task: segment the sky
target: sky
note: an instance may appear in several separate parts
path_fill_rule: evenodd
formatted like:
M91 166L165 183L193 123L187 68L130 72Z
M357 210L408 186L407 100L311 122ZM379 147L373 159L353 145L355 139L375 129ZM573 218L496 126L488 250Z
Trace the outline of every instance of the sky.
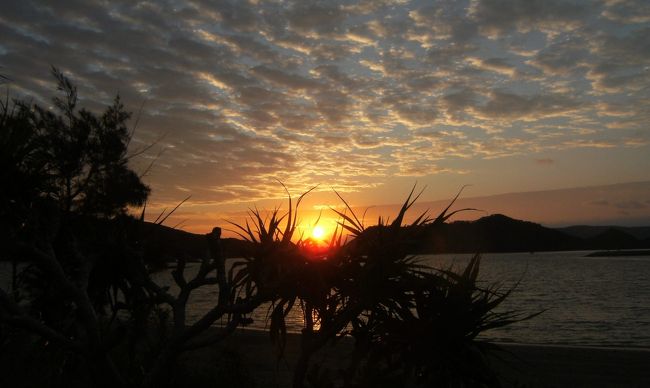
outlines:
M650 223L650 4L643 0L563 1L552 0L390 1L120 1L21 1L5 3L0 18L0 73L9 77L9 94L48 106L56 90L49 67L56 66L78 85L81 105L101 111L118 94L138 119L132 151L153 146L131 162L136 172L156 161L143 179L151 186L150 217L192 195L169 221L187 230L204 233L228 219L238 219L247 208L271 209L284 203L284 183L294 197L316 185L305 201L305 223L313 223L320 209L342 206L335 189L354 207L382 209L394 215L395 204L402 202L414 184L426 189L420 200L426 204L449 199L466 184L463 204L482 203L484 213L511 212L513 216L555 226L581 222ZM518 193L523 205L515 209L506 193ZM550 207L550 198L563 203L563 209Z

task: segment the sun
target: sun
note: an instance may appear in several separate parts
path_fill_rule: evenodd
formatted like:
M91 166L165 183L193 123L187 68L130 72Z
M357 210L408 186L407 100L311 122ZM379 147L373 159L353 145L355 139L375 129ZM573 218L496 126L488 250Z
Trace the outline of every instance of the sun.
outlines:
M314 227L311 234L313 238L318 240L322 239L325 235L325 230L322 226L318 225Z

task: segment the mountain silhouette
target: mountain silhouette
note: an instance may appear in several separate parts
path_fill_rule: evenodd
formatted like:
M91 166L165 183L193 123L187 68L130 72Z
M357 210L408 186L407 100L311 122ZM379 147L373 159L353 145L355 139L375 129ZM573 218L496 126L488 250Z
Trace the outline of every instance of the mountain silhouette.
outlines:
M650 227L591 226L580 225L562 228L548 228L536 223L511 218L501 214L494 214L472 221L457 221L436 226L428 225L415 228L409 227L404 229L409 235L407 248L412 254L450 253L527 252L576 250L603 250L607 251L637 249L650 249L650 236L645 237L650 231ZM192 233L158 224L146 222L139 224L142 245L145 261L154 268L163 268L178 258L183 258L188 261L198 261L207 255L209 250L206 235ZM246 256L252 247L249 242L234 238L223 238L221 245L225 257L233 258ZM376 227L370 227L357 238L370 238L375 231Z
M514 219L501 214L494 214L472 221L457 221L436 226L430 225L408 230L410 243L408 249L413 253L477 253L500 252L526 252L580 250L613 250L650 248L650 237L641 240L634 235L643 235L650 227L629 228L621 227L579 226L554 229L533 222ZM207 243L204 235L191 233L159 225L147 223L146 227L151 229L150 244L146 248L146 256L150 260L167 262L180 255L189 260L198 259L207 252ZM222 246L226 257L242 257L250 248L250 243L239 239L227 238L222 240ZM374 233L375 227L369 227L359 238L367 238ZM628 231L633 230L634 234Z
M499 252L525 252L583 250L613 250L650 248L650 237L641 240L634 235L643 235L650 227L629 228L621 227L579 226L554 229L533 222L514 219L501 214L494 214L472 221L457 221L436 226L430 225L408 230L410 243L408 249L413 253L476 253ZM207 243L204 235L190 233L155 224L147 224L147 228L151 228L150 246L146 247L146 256L151 260L168 261L181 254L189 260L198 259L207 252ZM250 243L236 238L227 238L222 240L222 246L226 257L242 257L250 248ZM368 238L374 231L375 227L369 227L359 238Z
M609 228L598 235L586 240L589 246L595 249L615 250L626 249L633 249L644 248L643 243L633 236L620 229L614 228Z
M557 230L570 235L584 239L594 238L610 229L618 230L630 235L640 240L650 240L650 227L646 226L629 227L608 225L610 226L575 225L556 229Z
M496 214L481 218L475 221L458 221L435 227L429 227L418 251L422 253L464 253L487 252L513 252L571 250L580 247L582 240L578 238L556 230L544 227L539 224L527 221L516 220L501 214Z

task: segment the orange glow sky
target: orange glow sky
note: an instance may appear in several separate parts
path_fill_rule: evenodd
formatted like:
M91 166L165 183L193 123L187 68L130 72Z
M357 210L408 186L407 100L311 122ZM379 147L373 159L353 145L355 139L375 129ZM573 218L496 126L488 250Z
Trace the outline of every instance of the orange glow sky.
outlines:
M581 1L474 0L446 2L396 0L340 1L135 1L122 3L66 0L4 3L1 17L0 73L10 78L9 93L47 105L55 90L48 69L56 65L78 85L82 106L100 110L118 91L129 110L141 111L132 151L156 143L147 153L133 160L133 168L143 172L153 159L157 160L144 179L154 190L148 207L151 218L191 194L191 198L166 224L204 233L228 219L238 221L249 206L268 210L283 203L285 183L294 196L319 184L305 202L304 225L313 224L319 209L342 204L331 191L336 188L357 209L370 207L368 223L374 222L379 212L391 217L414 183L428 187L420 200L434 212L464 184L470 184L460 205L484 208L485 214L501 213L550 225L585 223L650 224L650 39L650 7L643 0ZM326 209L323 222L332 222Z

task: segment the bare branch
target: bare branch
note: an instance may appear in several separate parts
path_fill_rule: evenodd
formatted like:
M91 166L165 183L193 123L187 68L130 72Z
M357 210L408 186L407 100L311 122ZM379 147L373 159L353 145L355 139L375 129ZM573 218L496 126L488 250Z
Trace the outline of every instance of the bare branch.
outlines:
M166 148L162 148L158 153L151 161L145 169L139 176L141 178L146 177L155 164L162 155L166 150Z
M136 157L145 153L152 148L166 137L166 134L164 134L160 136L153 142L141 148L136 150L132 153L128 155L125 156L125 160L129 161L130 160Z

